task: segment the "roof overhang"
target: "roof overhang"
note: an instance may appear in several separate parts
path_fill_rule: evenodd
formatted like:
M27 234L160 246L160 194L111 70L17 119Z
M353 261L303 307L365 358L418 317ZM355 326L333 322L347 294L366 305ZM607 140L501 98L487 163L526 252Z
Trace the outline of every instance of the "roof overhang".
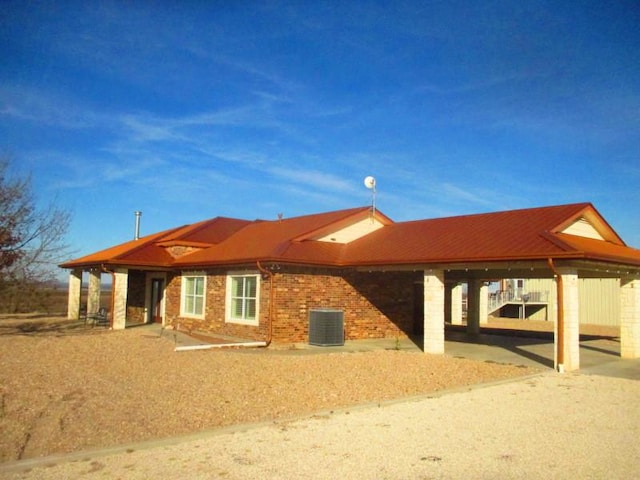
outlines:
M505 261L437 263L402 265L386 265L364 266L357 267L358 271L366 272L381 271L443 271L448 280L465 281L471 279L479 279L487 281L497 280L505 278L553 278L555 273L549 268L548 258L538 260L513 260ZM565 259L554 259L555 269L562 269L575 270L580 278L616 278L627 277L640 278L640 268L623 264L610 263L585 260Z

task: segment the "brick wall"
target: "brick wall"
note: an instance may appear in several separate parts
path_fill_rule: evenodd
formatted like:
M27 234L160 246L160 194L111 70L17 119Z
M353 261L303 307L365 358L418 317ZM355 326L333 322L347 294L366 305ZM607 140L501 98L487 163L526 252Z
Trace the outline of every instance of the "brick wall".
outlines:
M273 341L277 343L308 342L309 311L317 307L344 310L345 336L347 340L371 338L391 338L411 333L413 328L413 300L414 282L421 280L423 272L364 272L324 269L300 268L285 268L275 272L273 279L275 289ZM180 317L181 276L169 275L165 294L167 323L185 330L197 330L255 340L265 340L269 333L269 316L270 282L268 278L260 280L260 327L235 324L225 322L225 303L226 271L209 271L207 274L205 320Z
M277 342L308 342L309 310L319 308L344 310L345 339L350 340L372 338L391 338L411 333L413 328L413 283L421 278L421 272L362 272L335 270L299 269L277 273L274 280L276 287L276 320L273 331L273 339Z
M206 282L205 320L180 316L181 282L181 274L171 275L167 278L167 287L165 293L165 309L167 324L186 331L198 331L215 333L220 335L236 337L252 340L266 340L268 332L269 282L262 282L260 287L261 293L259 312L260 320L259 327L225 322L226 271L208 271Z

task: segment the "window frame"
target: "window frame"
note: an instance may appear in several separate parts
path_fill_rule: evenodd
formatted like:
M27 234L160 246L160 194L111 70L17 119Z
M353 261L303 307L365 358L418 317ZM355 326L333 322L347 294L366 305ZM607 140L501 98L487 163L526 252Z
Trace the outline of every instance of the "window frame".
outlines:
M261 277L258 272L228 272L226 278L225 305L225 322L230 323L253 326L259 326L260 320L260 289ZM234 298L233 291L233 285L234 279L241 278L248 278L250 277L255 278L256 282L255 297L249 297L245 295L238 298L249 299L254 299L255 303L255 318L239 318L232 315L233 311L232 307Z
M181 276L181 286L180 309L180 316L187 318L204 319L206 310L207 275L203 272L183 272ZM200 314L193 312L189 312L186 310L187 298L187 280L192 278L201 278L203 281L202 296L201 294L202 302L202 311ZM199 295L193 294L194 299ZM195 308L195 301L194 306Z

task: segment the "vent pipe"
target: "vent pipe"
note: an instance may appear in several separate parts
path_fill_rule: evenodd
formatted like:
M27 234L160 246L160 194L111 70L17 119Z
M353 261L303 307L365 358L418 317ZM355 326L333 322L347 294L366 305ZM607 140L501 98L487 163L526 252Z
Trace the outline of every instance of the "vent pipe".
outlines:
M140 218L142 214L142 212L140 211L136 211L134 212L135 216L135 227L134 240L138 240L140 235Z

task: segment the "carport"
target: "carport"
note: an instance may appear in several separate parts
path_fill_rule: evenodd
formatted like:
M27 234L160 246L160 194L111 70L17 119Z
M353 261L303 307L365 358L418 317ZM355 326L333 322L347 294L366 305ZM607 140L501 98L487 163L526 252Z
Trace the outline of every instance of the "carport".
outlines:
M554 303L556 318L549 319L554 322L554 367L560 372L580 369L579 328L579 278L613 278L619 281L619 295L620 357L625 358L640 358L640 250L628 247L590 203L577 204L397 223L379 230L359 240L353 260L362 264L361 269L404 270L423 271L423 346L426 353L445 353L444 331L446 321L460 324L462 284L467 284L467 334L477 335L488 317L488 282L503 279L554 279L554 287L549 300Z
M461 324L461 284L466 283L468 304L466 328L467 338L479 338L482 326L488 323L488 281L504 278L554 278L555 287L550 300L554 302L558 313L554 323L554 344L553 367L561 372L580 369L580 335L578 278L617 278L620 283L620 357L629 359L640 358L640 271L636 265L604 263L585 260L556 260L549 258L545 261L521 261L434 265L424 271L424 329L423 348L426 353L445 353L445 323Z

